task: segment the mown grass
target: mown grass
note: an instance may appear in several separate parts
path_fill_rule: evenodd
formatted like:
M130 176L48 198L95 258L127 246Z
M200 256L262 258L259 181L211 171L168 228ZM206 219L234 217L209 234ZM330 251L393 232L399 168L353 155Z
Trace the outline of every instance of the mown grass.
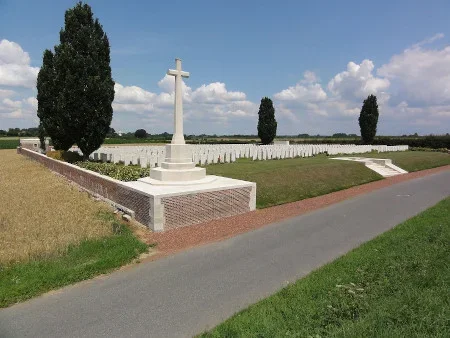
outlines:
M422 151L408 151L404 152L392 152L373 154L359 154L363 157L376 158L383 158L392 159L394 164L407 171L410 172L433 168L446 165L450 165L450 154L440 152Z
M330 160L324 155L311 158L301 158L278 160L254 161L247 159L241 159L234 163L211 165L206 166L207 174L216 175L245 180L257 183L257 208L263 208L300 200L325 194L381 179L381 176L367 168L362 163Z
M80 192L75 188L70 186L67 181L53 174L49 170L24 156L17 154L15 150L0 150L0 159L0 265L6 265L65 252L70 244L76 244L83 240L104 237L113 233L110 221L98 217L98 212L110 210L104 203L94 201L85 193Z
M450 294L448 290L450 283L450 216L450 197L431 208L314 272L270 297L237 314L202 337L390 337L450 337Z
M16 149L19 145L19 139L17 138L8 138L4 137L6 138L0 138L0 149Z
M114 234L103 238L85 240L76 245L69 245L65 254L51 256L44 259L35 259L22 263L18 263L7 266L0 266L0 307L5 307L14 303L28 299L53 289L58 288L108 272L129 262L147 250L147 245L141 242L136 238L128 227L117 220L109 213L101 213L100 217L110 222L114 229Z

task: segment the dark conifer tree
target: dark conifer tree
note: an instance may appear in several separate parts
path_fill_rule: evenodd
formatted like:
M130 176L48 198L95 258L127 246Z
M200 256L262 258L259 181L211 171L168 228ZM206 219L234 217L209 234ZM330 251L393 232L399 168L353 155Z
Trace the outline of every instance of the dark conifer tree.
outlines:
M43 123L45 129L57 147L66 150L74 143L78 145L86 158L94 151L100 147L108 133L113 114L112 104L114 97L114 82L111 77L110 56L110 48L108 38L98 20L93 18L93 14L89 5L80 2L74 7L65 12L65 27L60 32L60 44L56 46L54 55L49 51L44 52L44 63L38 77L38 105L43 101L42 109L38 109L38 115Z
M68 118L57 110L57 106L58 92L55 86L55 71L53 63L54 57L53 53L49 50L45 50L43 57L43 64L39 72L37 79L37 93L38 107L37 114L40 120L40 127L51 137L54 147L58 150L67 150L73 145L74 141L65 130L65 126L64 119Z
M377 130L377 125L379 114L376 95L369 95L367 99L364 101L359 118L359 122L361 133L361 139L364 144L368 144L372 143L375 137Z
M277 123L275 117L275 110L271 99L267 97L262 98L258 114L259 116L257 129L258 131L258 135L261 140L262 144L270 144L274 139L276 135Z

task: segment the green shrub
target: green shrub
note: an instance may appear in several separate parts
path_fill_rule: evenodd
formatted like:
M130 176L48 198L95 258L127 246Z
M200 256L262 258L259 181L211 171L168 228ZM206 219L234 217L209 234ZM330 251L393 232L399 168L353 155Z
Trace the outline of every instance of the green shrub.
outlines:
M50 151L46 153L47 156L54 159L70 163L74 163L82 160L83 158L82 156L75 152L70 151L56 150L54 151Z
M91 162L85 161L74 163L78 166L82 168L96 172L103 175L108 176L115 179L123 181L134 181L140 178L149 176L150 170L149 168L143 168L136 166L126 166L119 164L109 163Z

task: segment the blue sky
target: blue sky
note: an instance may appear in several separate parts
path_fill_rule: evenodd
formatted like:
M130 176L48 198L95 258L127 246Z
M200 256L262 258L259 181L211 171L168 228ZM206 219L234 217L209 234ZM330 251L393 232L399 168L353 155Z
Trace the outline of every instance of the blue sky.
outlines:
M370 93L378 96L380 108L379 134L440 133L450 132L450 36L448 18L450 1L379 1L375 3L356 1L240 1L88 1L100 21L111 42L111 65L116 87L113 128L130 132L142 127L151 133L171 131L173 115L173 80L164 76L168 68L174 68L174 57L182 57L184 69L192 74L185 82L185 133L255 134L260 97L269 96L274 100L279 134L331 134L336 132L359 133L357 118L363 101ZM64 26L64 11L75 5L76 1L38 1L0 0L0 128L37 126L34 80L42 61L42 52L59 42L59 30Z

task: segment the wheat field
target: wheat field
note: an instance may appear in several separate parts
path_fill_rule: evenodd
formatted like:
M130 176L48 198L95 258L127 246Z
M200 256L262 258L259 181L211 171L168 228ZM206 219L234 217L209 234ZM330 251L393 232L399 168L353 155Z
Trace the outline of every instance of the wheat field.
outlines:
M41 165L21 155L16 154L16 150L0 150L0 266L32 259L46 257L65 252L70 244L75 244L84 239L96 238L112 234L111 223L99 214L110 210L105 203L95 201L89 197L87 193L79 191L66 180L54 174Z

